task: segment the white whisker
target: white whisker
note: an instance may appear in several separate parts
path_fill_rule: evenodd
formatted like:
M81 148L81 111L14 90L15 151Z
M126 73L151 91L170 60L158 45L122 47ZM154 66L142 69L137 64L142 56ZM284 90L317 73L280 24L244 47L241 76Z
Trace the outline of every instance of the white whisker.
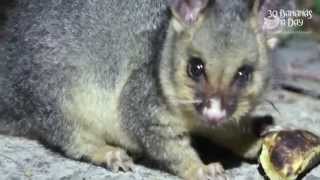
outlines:
M202 102L202 101L198 99L199 100L186 100L172 99L174 100L170 100L173 102L179 104L177 105L186 104L198 104Z

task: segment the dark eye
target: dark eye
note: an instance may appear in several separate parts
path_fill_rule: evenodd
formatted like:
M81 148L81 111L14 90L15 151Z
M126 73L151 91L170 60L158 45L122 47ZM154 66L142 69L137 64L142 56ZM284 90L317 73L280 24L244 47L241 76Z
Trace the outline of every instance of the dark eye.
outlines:
M245 65L241 67L240 67L236 73L235 75L234 82L237 85L235 86L241 87L245 87L250 80L251 82L254 68L250 65Z
M196 80L197 79L203 75L204 75L205 71L205 66L203 62L200 58L194 58L196 57L192 58L191 58L188 64L187 69L188 76L191 77L191 78Z

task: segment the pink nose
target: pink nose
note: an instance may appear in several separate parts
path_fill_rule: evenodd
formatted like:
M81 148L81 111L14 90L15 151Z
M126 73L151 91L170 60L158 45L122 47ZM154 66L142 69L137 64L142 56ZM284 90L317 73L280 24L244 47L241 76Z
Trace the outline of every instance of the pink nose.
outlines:
M221 121L225 118L227 114L226 115L226 110L222 108L221 104L221 100L218 98L212 98L211 100L210 98L208 105L203 108L202 114L206 120L213 123L217 123Z

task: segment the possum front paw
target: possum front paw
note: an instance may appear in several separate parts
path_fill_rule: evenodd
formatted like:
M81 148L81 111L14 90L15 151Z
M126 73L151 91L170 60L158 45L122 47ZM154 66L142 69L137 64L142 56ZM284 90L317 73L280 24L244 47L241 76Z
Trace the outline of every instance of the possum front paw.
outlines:
M129 171L133 170L134 164L132 159L123 149L115 147L109 146L108 145L98 149L98 150L94 152L92 160L94 164L96 164L104 166L114 172L117 172L121 170L127 172L125 171Z
M121 149L115 149L117 150L110 151L106 153L105 158L106 162L106 166L112 170L113 172L117 172L120 170L127 172L125 171L130 171L132 170L134 165L133 161L129 155L123 150Z
M198 180L228 180L227 176L224 173L224 169L220 163L210 163L212 164L201 166L203 167L197 168L195 169L195 173L188 178L186 179Z

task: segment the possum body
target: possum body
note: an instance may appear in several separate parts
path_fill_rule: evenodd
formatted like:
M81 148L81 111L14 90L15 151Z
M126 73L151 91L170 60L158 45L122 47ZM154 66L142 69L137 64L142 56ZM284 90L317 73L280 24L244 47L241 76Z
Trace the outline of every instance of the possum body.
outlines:
M179 0L157 1L149 0L127 1L122 0L68 1L51 1L30 0L28 1L16 1L16 6L6 24L5 32L8 36L1 38L2 44L0 48L1 66L0 115L1 123L0 132L37 138L53 146L59 147L67 156L76 159L84 158L97 165L105 165L113 170L131 170L133 163L129 154L144 154L153 159L174 174L187 179L225 178L221 164L215 163L204 165L190 143L190 134L196 134L210 138L214 142L229 148L239 155L250 158L255 157L261 143L252 133L248 116L258 102L268 82L269 62L263 37L259 32L256 21L257 17L258 1L233 0Z

